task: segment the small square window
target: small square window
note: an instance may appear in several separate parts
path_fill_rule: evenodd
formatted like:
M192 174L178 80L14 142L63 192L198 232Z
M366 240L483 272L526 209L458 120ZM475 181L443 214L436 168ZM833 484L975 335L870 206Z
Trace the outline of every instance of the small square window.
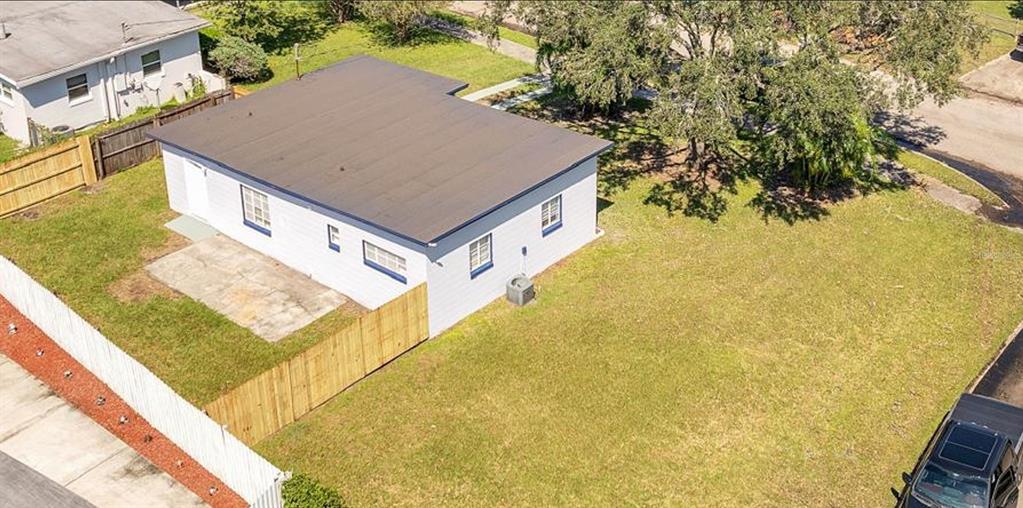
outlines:
M13 101L13 86L6 82L7 81L0 80L0 100L10 103L14 102Z
M87 75L83 73L66 79L67 92L69 101L74 101L86 98L90 95L88 84Z
M470 277L474 278L487 270L493 266L492 257L492 235L489 234L469 244L470 273Z
M543 236L546 236L560 228L562 224L561 203L561 194L541 204L541 224Z
M340 252L340 236L339 231L337 227L333 225L327 225L328 237L328 247L336 252Z
M244 224L260 232L269 236L271 232L270 214L267 195L247 187L243 186L241 188L242 197L243 219Z
M161 62L159 50L155 50L141 55L141 59L143 76L147 76L161 72Z

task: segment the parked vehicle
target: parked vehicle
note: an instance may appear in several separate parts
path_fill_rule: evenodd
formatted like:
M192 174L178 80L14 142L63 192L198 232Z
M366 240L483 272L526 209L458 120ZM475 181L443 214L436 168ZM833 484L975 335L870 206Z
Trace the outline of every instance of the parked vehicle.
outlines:
M1017 37L1017 43L1016 50L1022 53L1023 53L1023 33L1019 33Z
M904 487L901 493L894 491L898 500L895 508L1015 508L1019 497L1021 459L1020 454L1023 437L1023 409L991 398L970 394L963 394L938 428L911 474L903 473Z

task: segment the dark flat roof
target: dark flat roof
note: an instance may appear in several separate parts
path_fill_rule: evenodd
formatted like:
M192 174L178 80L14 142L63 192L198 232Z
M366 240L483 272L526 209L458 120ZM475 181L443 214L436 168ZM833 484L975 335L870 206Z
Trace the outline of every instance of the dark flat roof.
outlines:
M362 220L423 244L436 240L609 148L612 143L452 97L465 83L361 55L263 91L152 130L149 135L165 143L206 158L285 192Z

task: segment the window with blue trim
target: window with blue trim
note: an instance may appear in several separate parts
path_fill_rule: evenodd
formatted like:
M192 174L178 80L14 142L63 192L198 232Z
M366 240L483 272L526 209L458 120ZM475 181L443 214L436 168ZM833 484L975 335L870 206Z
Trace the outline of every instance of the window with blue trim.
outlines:
M270 235L271 229L270 214L267 195L250 188L243 185L241 188L243 215L243 220L244 224L265 234Z
M492 257L492 235L489 234L469 244L470 273L471 278L474 278L487 270L493 266Z
M545 202L541 206L541 224L543 236L546 236L560 228L562 226L561 201L561 195L559 195Z
M364 263L368 266L384 273L398 281L403 283L407 282L406 259L368 242L363 241Z
M340 236L339 231L337 227L333 225L327 225L328 239L328 247L336 252L340 252Z

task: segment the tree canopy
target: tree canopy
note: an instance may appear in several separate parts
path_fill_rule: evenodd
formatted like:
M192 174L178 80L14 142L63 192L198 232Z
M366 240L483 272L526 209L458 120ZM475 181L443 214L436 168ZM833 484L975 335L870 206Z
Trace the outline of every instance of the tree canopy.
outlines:
M780 0L759 2L686 0L633 2L580 1L576 2L490 1L482 27L495 38L497 22L509 14L536 29L539 64L549 68L553 83L584 107L612 113L642 86L657 91L648 118L663 138L683 149L690 174L672 184L673 192L689 202L677 207L713 218L722 211L719 193L737 179L752 177L771 185L814 191L837 184L872 180L879 136L869 120L884 107L912 107L928 96L941 104L958 94L958 71L965 52L976 52L986 36L965 2L909 0L812 1Z

